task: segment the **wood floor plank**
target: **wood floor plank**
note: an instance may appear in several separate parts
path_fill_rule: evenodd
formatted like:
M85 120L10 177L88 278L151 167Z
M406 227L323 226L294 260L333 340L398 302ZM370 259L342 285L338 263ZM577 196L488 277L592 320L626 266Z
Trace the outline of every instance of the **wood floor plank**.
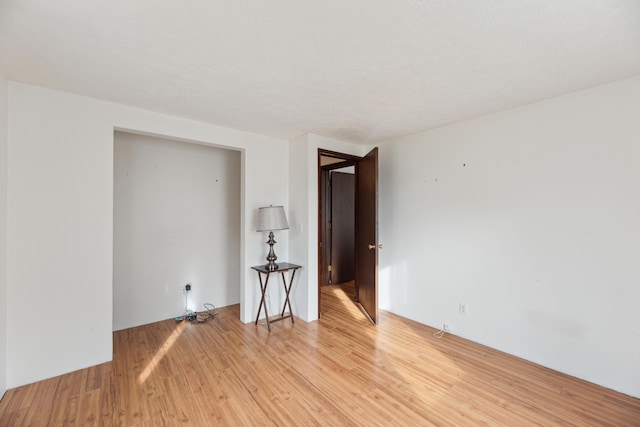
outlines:
M170 320L114 332L114 361L7 391L0 404L0 426L53 426L74 425L117 426L237 426L328 425L361 426L431 425L446 426L506 425L543 426L640 426L640 400L589 383L481 345L450 335L436 340L433 329L381 310L379 327L372 326L353 302L353 284L323 288L323 316L318 322L276 322L269 333L265 325L239 323L239 306L224 307L213 321L201 324L180 323Z

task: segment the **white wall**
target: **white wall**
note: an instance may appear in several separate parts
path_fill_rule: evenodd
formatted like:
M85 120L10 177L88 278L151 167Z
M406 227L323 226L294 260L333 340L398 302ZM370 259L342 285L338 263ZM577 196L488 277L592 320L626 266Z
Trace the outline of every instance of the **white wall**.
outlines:
M386 247L380 254L380 307L438 328L448 321L456 334L552 368L640 398L640 261L640 164L640 76L385 143L380 150L380 240ZM459 301L468 304L468 315L458 314Z
M114 331L182 315L187 301L189 310L202 311L204 303L211 303L217 307L240 303L240 152L224 149L123 132L115 132L114 194L114 243L113 292L114 296L113 319ZM183 289L186 283L191 283L192 289L186 301Z
M294 312L306 321L312 321L318 319L318 170L318 148L324 149L352 155L363 156L367 151L366 147L312 134L306 134L290 141L290 155L289 160L290 180L289 199L291 204L290 215L290 261L303 266L298 277L298 282L292 291L294 298Z
M0 70L0 399L7 389L7 362L6 358L7 354L7 261L6 243L7 231L7 138L8 116L8 82Z
M112 357L113 162L114 128L241 150L241 236L240 281L241 321L251 321L257 310L259 290L256 277L247 264L259 263L264 257L264 243L261 234L255 232L257 207L269 204L288 204L288 168L263 168L271 164L288 164L288 142L106 102L17 83L9 82L8 180L7 297L8 302L7 353L8 387L13 387L107 361ZM289 244L284 234L279 241L279 249L286 258ZM38 315L24 316L25 311Z

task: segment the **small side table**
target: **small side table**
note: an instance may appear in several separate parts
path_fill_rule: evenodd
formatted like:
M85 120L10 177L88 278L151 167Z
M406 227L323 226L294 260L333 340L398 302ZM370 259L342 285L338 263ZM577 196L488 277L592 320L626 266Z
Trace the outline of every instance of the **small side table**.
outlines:
M294 319L289 296L296 271L301 268L301 266L289 263L279 262L277 270L270 270L264 265L250 267L255 270L256 270L260 281L261 294L262 294L258 311L255 323L257 326L262 307L264 307L268 331L270 332L270 324L290 317L293 325L294 323ZM282 280L286 295L284 304L281 315L274 319L269 319L269 317L265 297L267 287L271 273L281 273ZM291 273L288 285L287 284L284 273L291 270ZM266 275L264 283L262 279L262 274ZM285 317L285 312L288 306L289 312Z

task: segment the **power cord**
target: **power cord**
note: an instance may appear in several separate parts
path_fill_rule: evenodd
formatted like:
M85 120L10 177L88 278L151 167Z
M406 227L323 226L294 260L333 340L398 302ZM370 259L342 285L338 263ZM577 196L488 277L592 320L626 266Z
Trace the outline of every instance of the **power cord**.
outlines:
M446 332L445 327L445 325L443 325L443 327L438 331L433 333L433 336L438 339L440 339L444 336Z
M192 320L196 318L197 314L191 310L188 309L188 295L191 290L191 285L187 284L184 289L185 301L185 307L184 311L183 318L188 320Z
M197 323L205 323L215 318L218 314L214 305L210 303L204 303L204 312L195 312L189 309L188 308L188 295L191 290L191 284L189 283L184 287L185 303L184 315L181 317L176 317L175 320L179 322L185 319L192 322Z
M197 323L205 323L209 321L214 319L218 314L214 305L209 303L204 304L205 311L196 313L192 318L187 317L187 320Z
M189 290L186 290L186 288L184 293L185 295L185 305L184 314L184 318L188 318L189 314L193 312L192 311L188 309L188 296Z

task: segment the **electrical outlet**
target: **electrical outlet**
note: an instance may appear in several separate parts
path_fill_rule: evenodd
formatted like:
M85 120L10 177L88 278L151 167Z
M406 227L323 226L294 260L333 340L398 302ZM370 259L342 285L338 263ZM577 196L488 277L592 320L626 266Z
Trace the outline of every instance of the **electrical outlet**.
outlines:
M459 303L459 314L463 315L467 315L468 311L468 308L466 304L464 303Z
M449 332L451 332L453 329L452 325L448 323L444 323L443 326L443 330Z

